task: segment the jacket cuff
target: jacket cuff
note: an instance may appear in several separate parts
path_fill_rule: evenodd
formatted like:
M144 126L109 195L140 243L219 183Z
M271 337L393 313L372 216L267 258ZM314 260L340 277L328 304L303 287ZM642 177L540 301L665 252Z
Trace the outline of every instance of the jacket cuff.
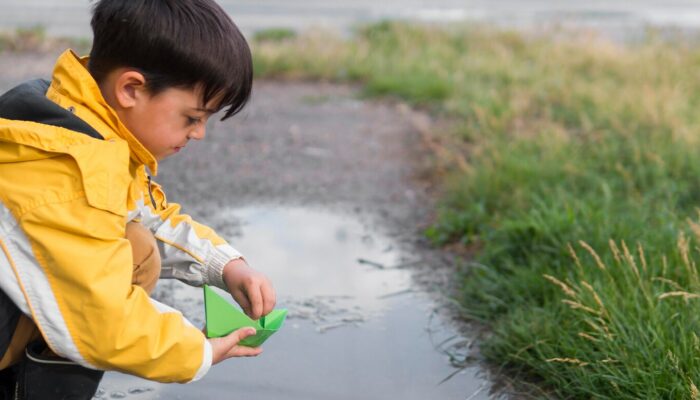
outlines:
M223 280L223 269L230 261L242 258L242 255L234 248L227 244L216 246L215 250L206 265L205 284L217 287L228 292L226 285Z
M193 382L201 379L208 372L212 365L213 361L213 354L212 347L209 340L204 339L204 347L203 360L201 365L194 378L189 382Z

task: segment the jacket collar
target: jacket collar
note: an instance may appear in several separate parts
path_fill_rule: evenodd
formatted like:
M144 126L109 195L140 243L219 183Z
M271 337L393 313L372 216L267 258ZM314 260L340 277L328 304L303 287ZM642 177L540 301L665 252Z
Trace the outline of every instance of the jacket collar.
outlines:
M157 175L157 162L155 158L121 122L113 108L107 104L97 84L87 69L88 57L79 58L72 50L66 50L59 58L55 66L50 87L47 93L47 97L61 106L73 110L75 114L97 130L107 140L123 139L128 144L132 161L147 166L153 175Z

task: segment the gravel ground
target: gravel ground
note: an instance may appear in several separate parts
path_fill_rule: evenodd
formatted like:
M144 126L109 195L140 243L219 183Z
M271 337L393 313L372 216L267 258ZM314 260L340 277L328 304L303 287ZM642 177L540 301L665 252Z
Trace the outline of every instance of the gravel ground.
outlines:
M429 157L420 134L401 106L360 100L356 88L327 84L275 82L256 82L252 101L243 112L228 122L211 121L205 141L193 143L180 154L163 162L159 179L166 187L176 190L179 201L196 205L198 197L204 194L218 198L222 205L239 206L261 203L329 208L335 211L376 215L395 230L413 234L417 226L425 223L432 206L429 183L422 179ZM202 171L218 171L215 176L202 176Z

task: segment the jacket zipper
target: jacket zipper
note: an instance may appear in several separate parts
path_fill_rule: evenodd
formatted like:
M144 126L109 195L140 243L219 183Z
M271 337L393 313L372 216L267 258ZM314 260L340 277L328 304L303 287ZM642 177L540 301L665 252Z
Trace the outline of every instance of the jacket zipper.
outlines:
M158 211L157 210L156 202L152 193L151 185L152 179L150 175L146 175L148 176L148 190L150 199L154 210Z

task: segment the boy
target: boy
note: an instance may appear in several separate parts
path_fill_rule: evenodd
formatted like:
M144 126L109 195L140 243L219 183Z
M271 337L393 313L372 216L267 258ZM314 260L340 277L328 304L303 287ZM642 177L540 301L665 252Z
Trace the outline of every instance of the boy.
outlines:
M0 98L0 379L7 391L26 399L91 399L104 370L116 370L163 382L188 382L201 378L212 365L229 357L258 355L261 351L236 345L253 331L242 329L225 338L209 340L174 310L148 297L158 277L176 278L196 286L210 284L228 291L251 318L257 319L273 310L276 296L268 279L248 267L240 254L208 228L179 213L179 205L167 202L162 189L149 178L157 173L157 161L179 152L190 141L204 138L206 121L213 113L224 109L223 120L238 113L248 100L252 85L252 62L248 44L225 12L211 0L101 0L94 5L92 23L94 39L90 57L81 59L69 50L59 57L50 83L39 80L20 85Z

